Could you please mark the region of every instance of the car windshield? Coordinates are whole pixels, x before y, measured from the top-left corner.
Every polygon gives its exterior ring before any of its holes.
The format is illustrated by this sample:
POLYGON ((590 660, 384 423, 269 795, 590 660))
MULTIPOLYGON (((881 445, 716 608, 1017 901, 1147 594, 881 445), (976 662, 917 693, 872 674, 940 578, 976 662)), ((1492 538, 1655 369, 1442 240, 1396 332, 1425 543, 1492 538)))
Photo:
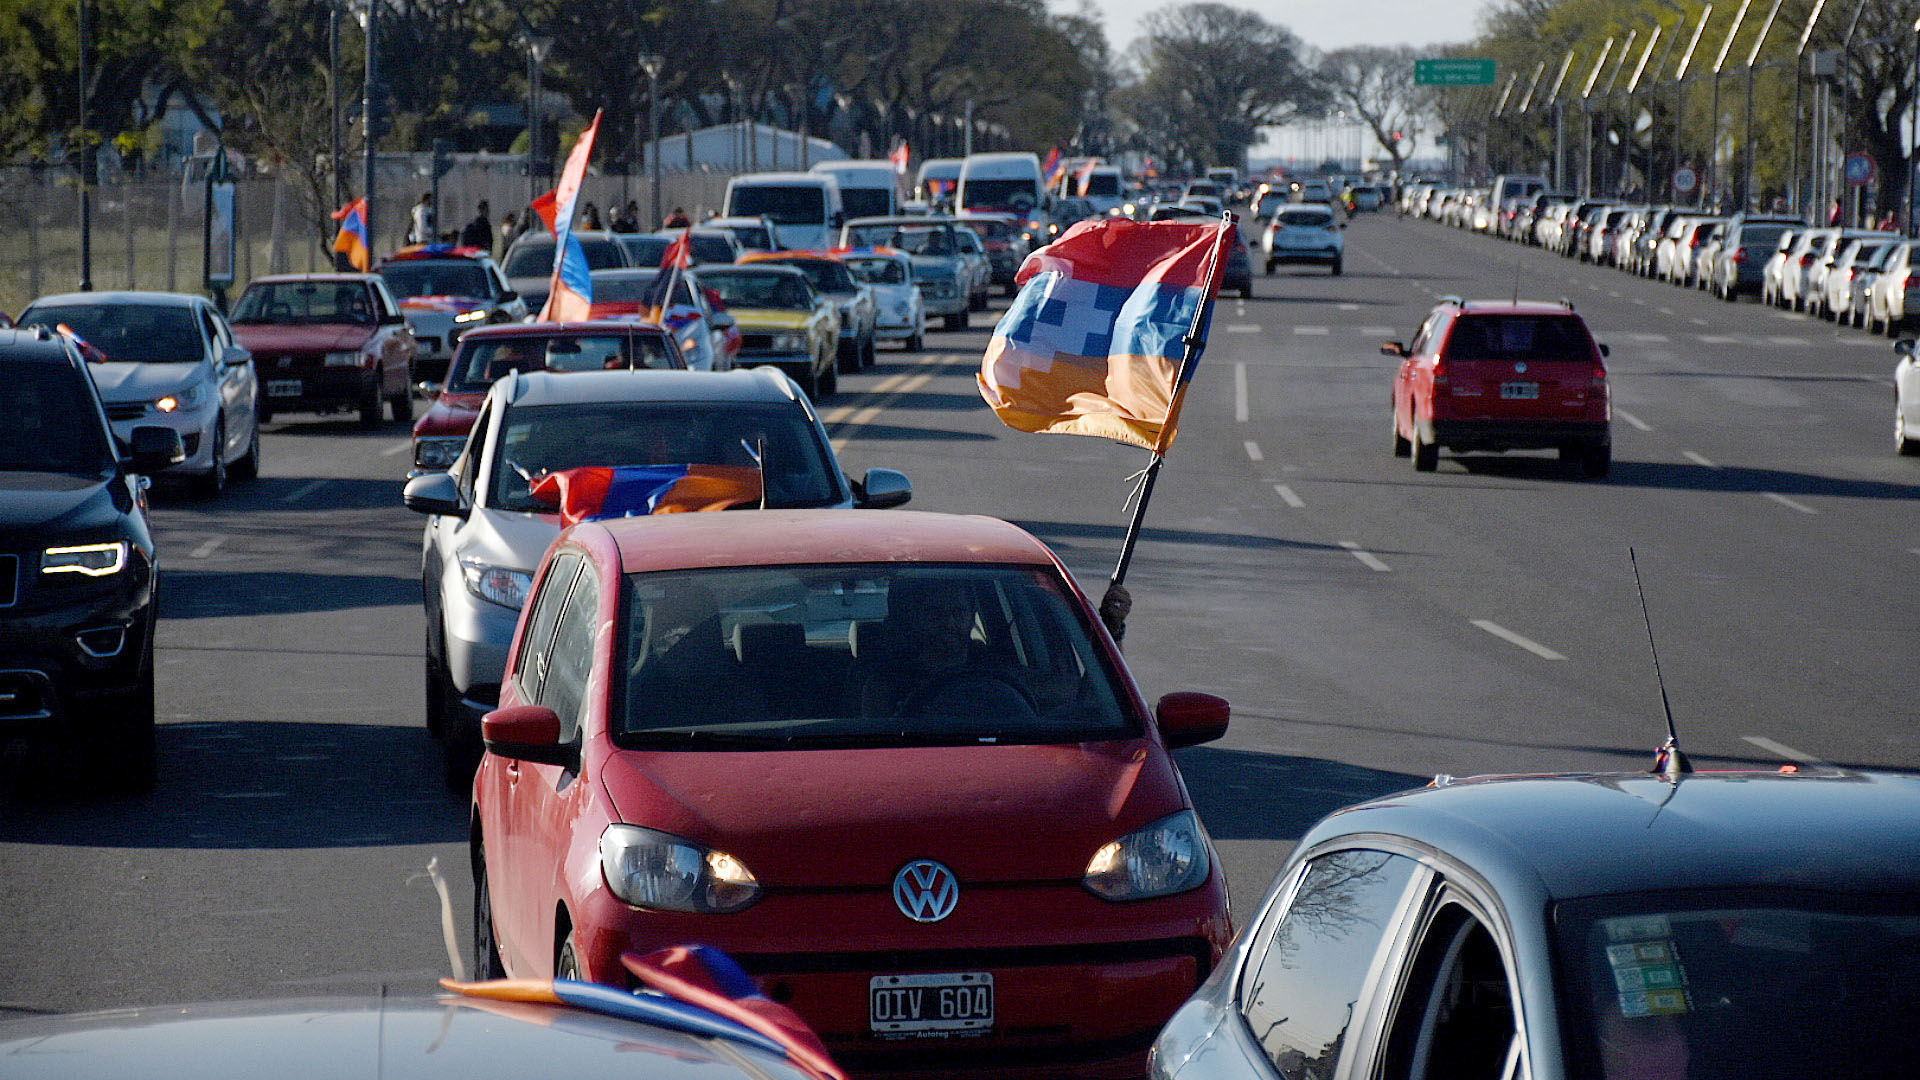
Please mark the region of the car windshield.
MULTIPOLYGON (((657 267, 662 261, 671 239, 665 236, 628 234, 620 237, 619 242, 626 250, 629 265, 636 267, 657 267)), ((511 276, 522 276, 510 267, 506 270, 511 276)), ((550 270, 550 245, 548 258, 550 270)))
POLYGON ((6 418, 7 438, 0 440, 0 472, 40 472, 100 476, 112 470, 115 458, 94 406, 81 381, 84 377, 68 365, 28 361, 8 364, 0 383, 0 415, 6 418))
MULTIPOLYGON (((770 250, 773 245, 766 229, 756 226, 730 226, 729 231, 733 233, 736 242, 745 248, 759 250, 770 250)), ((655 262, 659 261, 656 255, 655 262)))
POLYGON ((969 207, 1002 207, 1020 210, 1029 209, 1039 205, 1035 178, 1017 178, 994 179, 973 177, 965 180, 963 205, 969 207))
MULTIPOLYGON (((511 277, 550 275, 553 268, 554 238, 549 235, 524 238, 516 243, 508 256, 504 272, 511 277)), ((622 267, 628 265, 621 242, 606 236, 579 238, 590 270, 622 267)))
POLYGON ((1594 917, 1561 919, 1562 947, 1574 962, 1569 998, 1583 1017, 1579 1034, 1598 1052, 1574 1055, 1596 1063, 1589 1073, 1599 1080, 1781 1080, 1813 1075, 1875 1080, 1910 1077, 1920 1052, 1920 917, 1906 898, 1883 909, 1837 897, 1803 895, 1754 904, 1747 897, 1721 906, 1675 906, 1658 898, 1622 898, 1572 907, 1594 917))
POLYGON ((485 298, 493 295, 485 268, 479 263, 467 260, 451 261, 407 260, 381 265, 379 272, 393 295, 403 298, 438 296, 485 298))
POLYGON ((777 566, 631 574, 626 581, 624 697, 616 738, 627 747, 781 749, 806 747, 1063 743, 1123 738, 1134 735, 1112 674, 1098 654, 1087 627, 1051 570, 1028 567, 873 564, 822 566, 777 566))
POLYGON ((694 261, 700 263, 732 263, 736 254, 728 239, 720 236, 695 234, 691 241, 691 256, 694 261))
POLYGON ((1452 360, 1542 361, 1586 361, 1592 356, 1591 339, 1583 323, 1574 316, 1474 315, 1458 319, 1446 342, 1446 356, 1452 360))
MULTIPOLYGON (((624 270, 616 274, 592 274, 592 299, 595 303, 608 302, 638 302, 648 300, 657 286, 660 270, 636 271, 624 270)), ((683 275, 675 284, 674 305, 693 306, 693 300, 687 280, 683 275)))
POLYGON ((368 286, 359 282, 275 282, 251 284, 236 305, 232 321, 236 324, 337 324, 372 325, 376 321, 368 286))
POLYGON ((732 191, 727 215, 751 217, 764 215, 776 225, 819 225, 827 220, 824 189, 817 186, 764 186, 742 185, 732 191))
POLYGON ((855 258, 846 260, 846 267, 854 277, 865 283, 883 285, 906 285, 909 281, 907 270, 896 258, 855 258))
POLYGON ((788 310, 810 310, 812 305, 808 296, 804 276, 791 274, 741 273, 713 273, 702 271, 699 280, 702 285, 717 292, 729 308, 788 310))
POLYGON ((894 211, 892 196, 890 190, 878 188, 844 187, 840 191, 845 212, 849 217, 886 215, 894 211))
POLYGON ((861 247, 887 246, 914 254, 942 257, 951 257, 954 253, 954 244, 945 226, 925 226, 904 224, 854 226, 849 229, 848 246, 861 247))
POLYGON ((1085 193, 1090 196, 1101 197, 1118 197, 1120 193, 1120 179, 1117 174, 1096 172, 1089 176, 1086 183, 1085 193))
POLYGON ((511 372, 555 371, 570 372, 639 368, 668 369, 676 367, 665 338, 655 333, 565 334, 462 339, 459 355, 450 369, 446 390, 455 393, 482 393, 495 381, 511 372))
POLYGON ((762 447, 768 506, 794 508, 829 506, 842 499, 829 451, 805 410, 789 402, 679 402, 639 401, 527 406, 510 410, 500 433, 489 504, 498 509, 537 512, 549 509, 529 496, 529 477, 584 466, 687 464, 752 466, 755 449, 762 447))
POLYGON ((192 307, 180 305, 120 304, 64 304, 32 307, 19 319, 22 327, 45 326, 51 329, 63 324, 114 361, 157 363, 196 363, 206 356, 206 347, 192 307))
POLYGON ((1014 223, 1000 219, 984 218, 965 219, 963 223, 982 238, 1003 240, 1012 237, 1017 231, 1014 223))

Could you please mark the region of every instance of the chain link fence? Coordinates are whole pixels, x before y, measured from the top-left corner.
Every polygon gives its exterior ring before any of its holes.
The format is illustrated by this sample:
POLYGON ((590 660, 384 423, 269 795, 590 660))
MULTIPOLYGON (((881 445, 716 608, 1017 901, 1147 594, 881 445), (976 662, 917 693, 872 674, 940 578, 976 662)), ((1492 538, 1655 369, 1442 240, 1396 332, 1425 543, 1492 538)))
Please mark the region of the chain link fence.
MULTIPOLYGON (((206 183, 179 179, 123 179, 97 185, 91 192, 91 280, 94 290, 150 290, 205 293, 206 183)), ((0 311, 13 316, 35 297, 79 289, 82 278, 79 193, 73 173, 54 169, 0 169, 0 311)), ((495 255, 503 254, 502 220, 509 211, 523 221, 532 188, 519 163, 458 162, 435 181, 428 156, 383 155, 376 180, 374 251, 381 255, 403 245, 410 209, 423 193, 437 192, 437 227, 442 234, 456 234, 473 218, 481 199, 490 203, 495 255)), ((332 269, 333 206, 318 206, 305 186, 273 177, 249 177, 235 181, 233 297, 256 275, 332 269)), ((723 171, 665 171, 661 175, 660 204, 663 215, 679 207, 696 221, 719 211, 729 175, 723 171)), ((643 229, 651 224, 653 194, 650 174, 588 176, 577 205, 597 207, 603 223, 610 224, 617 208, 636 202, 643 229)), ((549 190, 552 181, 542 176, 537 190, 549 190)))

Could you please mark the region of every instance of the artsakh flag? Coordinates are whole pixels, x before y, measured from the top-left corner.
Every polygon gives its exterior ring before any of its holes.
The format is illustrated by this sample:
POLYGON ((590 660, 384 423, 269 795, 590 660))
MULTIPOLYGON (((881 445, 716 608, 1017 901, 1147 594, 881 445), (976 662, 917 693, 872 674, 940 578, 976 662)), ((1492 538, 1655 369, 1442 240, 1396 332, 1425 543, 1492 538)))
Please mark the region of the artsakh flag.
POLYGON ((643 956, 629 951, 621 956, 622 964, 648 987, 673 999, 694 1003, 781 1043, 789 1059, 825 1080, 847 1080, 811 1027, 795 1011, 764 996, 754 981, 729 955, 711 947, 696 945, 664 948, 643 956))
POLYGON ((581 467, 547 474, 533 483, 529 494, 544 504, 558 508, 564 527, 585 521, 669 513, 719 511, 764 501, 761 470, 753 467, 688 464, 604 467, 598 466, 581 467))
POLYGON ((1005 424, 1021 431, 1094 435, 1163 452, 1174 437, 1185 378, 1191 378, 1191 364, 1183 373, 1184 341, 1204 303, 1209 313, 1218 291, 1219 270, 1239 232, 1231 220, 1214 223, 1106 219, 1075 224, 1055 242, 1030 253, 1015 278, 1024 286, 997 326, 985 352, 978 380, 982 396, 1005 424))
POLYGON ((588 128, 582 133, 568 158, 555 191, 557 206, 553 226, 556 238, 554 264, 549 296, 538 317, 538 321, 581 321, 590 317, 592 302, 592 288, 589 265, 583 247, 573 233, 572 225, 577 200, 596 137, 602 112, 597 111, 588 128))
POLYGON ((371 246, 368 233, 366 217, 367 203, 363 196, 351 201, 339 210, 332 213, 331 218, 342 223, 333 242, 333 252, 347 255, 350 265, 363 273, 371 269, 371 246))

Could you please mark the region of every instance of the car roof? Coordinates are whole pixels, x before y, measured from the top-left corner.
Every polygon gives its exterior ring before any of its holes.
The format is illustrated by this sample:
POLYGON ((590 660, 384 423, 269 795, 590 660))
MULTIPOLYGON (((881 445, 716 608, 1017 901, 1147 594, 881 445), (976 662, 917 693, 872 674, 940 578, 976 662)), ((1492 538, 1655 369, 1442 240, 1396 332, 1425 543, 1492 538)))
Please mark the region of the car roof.
POLYGON ((1920 890, 1920 776, 1840 770, 1807 772, 1788 767, 1781 770, 1685 774, 1675 783, 1651 773, 1481 777, 1378 798, 1332 814, 1302 839, 1303 849, 1353 833, 1398 836, 1446 853, 1496 884, 1538 891, 1548 900, 1648 891, 1764 887, 1912 894, 1920 890))
POLYGON ((896 563, 1055 565, 1052 554, 1038 540, 1016 526, 996 518, 912 511, 831 509, 759 511, 748 513, 681 514, 617 519, 592 523, 610 533, 626 570, 660 570, 766 565, 896 563))
POLYGON ((789 264, 791 260, 779 261, 772 260, 762 261, 751 261, 727 264, 708 264, 692 268, 692 273, 698 276, 714 273, 747 273, 763 275, 789 275, 807 279, 803 270, 789 264))
POLYGON ((1453 306, 1465 313, 1491 313, 1545 315, 1577 315, 1569 301, 1504 300, 1465 300, 1458 298, 1444 298, 1440 306, 1453 306))
POLYGON ((109 292, 77 292, 42 296, 31 302, 28 308, 48 306, 80 304, 200 307, 209 305, 210 301, 193 295, 153 291, 113 291, 109 292))
POLYGON ((61 337, 42 326, 28 328, 12 328, 0 329, 0 358, 9 363, 28 362, 45 362, 72 366, 74 360, 61 337))
POLYGON ((378 274, 351 272, 312 272, 310 273, 292 273, 272 275, 263 275, 252 278, 248 285, 261 284, 309 282, 323 283, 330 282, 358 282, 362 283, 381 280, 378 274))
POLYGON ((530 322, 484 325, 464 333, 461 338, 462 342, 502 338, 585 336, 601 335, 611 332, 627 332, 664 336, 666 331, 655 325, 624 320, 601 319, 564 322, 530 322))
POLYGON ((795 402, 790 381, 776 371, 755 369, 726 372, 711 372, 649 369, 567 373, 530 372, 500 380, 496 385, 512 407, 591 403, 605 401, 694 401, 795 402))

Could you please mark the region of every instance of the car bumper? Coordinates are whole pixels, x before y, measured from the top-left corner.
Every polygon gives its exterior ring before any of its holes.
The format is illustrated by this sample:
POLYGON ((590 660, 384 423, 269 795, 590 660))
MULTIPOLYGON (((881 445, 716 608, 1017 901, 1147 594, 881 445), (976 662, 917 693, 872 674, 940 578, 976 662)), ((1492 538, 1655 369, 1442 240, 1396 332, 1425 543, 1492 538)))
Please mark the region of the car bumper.
POLYGON ((117 439, 124 443, 130 443, 133 429, 140 426, 158 426, 170 428, 180 433, 186 457, 183 461, 169 468, 165 474, 169 476, 208 474, 213 470, 214 431, 220 411, 217 403, 207 403, 192 409, 165 414, 147 405, 139 415, 123 418, 131 406, 108 404, 111 427, 117 439))
POLYGON ((261 380, 262 399, 271 409, 281 412, 359 404, 373 384, 373 371, 356 366, 331 368, 317 367, 265 374, 261 380))
POLYGON ((10 607, 0 611, 0 734, 15 736, 55 732, 66 727, 75 711, 103 697, 133 690, 138 686, 151 632, 154 594, 153 575, 140 555, 123 572, 128 580, 107 585, 93 582, 74 588, 66 602, 25 611, 10 607))
POLYGON ((1551 448, 1566 445, 1610 445, 1610 427, 1606 421, 1529 419, 1436 419, 1431 422, 1434 444, 1456 450, 1495 450, 1551 448))
POLYGON ((960 313, 969 309, 969 299, 964 291, 957 291, 952 297, 923 294, 923 308, 928 315, 941 316, 960 313))
POLYGON ((1321 264, 1330 265, 1341 260, 1341 251, 1337 249, 1276 249, 1266 256, 1267 261, 1275 265, 1298 264, 1321 264))
POLYGON ((876 324, 874 335, 877 340, 904 340, 924 331, 924 319, 918 319, 910 322, 898 323, 883 322, 876 324))
POLYGON ((453 684, 462 695, 490 705, 489 696, 496 696, 520 613, 473 597, 459 579, 459 572, 455 569, 452 583, 444 582, 441 601, 447 671, 453 684))

